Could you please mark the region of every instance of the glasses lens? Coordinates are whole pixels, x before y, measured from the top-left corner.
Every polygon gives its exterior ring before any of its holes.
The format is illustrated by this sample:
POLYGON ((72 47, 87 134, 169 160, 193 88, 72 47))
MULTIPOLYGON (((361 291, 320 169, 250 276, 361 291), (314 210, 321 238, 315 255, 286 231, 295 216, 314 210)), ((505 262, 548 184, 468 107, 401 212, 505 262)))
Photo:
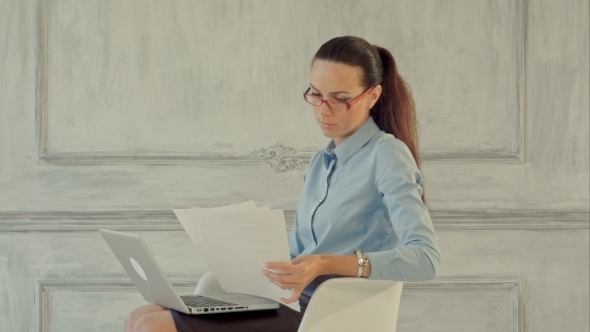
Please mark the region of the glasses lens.
POLYGON ((335 111, 344 111, 348 108, 346 103, 345 102, 337 101, 327 101, 329 108, 335 111))
POLYGON ((316 96, 309 94, 304 94, 304 99, 309 103, 315 106, 320 106, 322 103, 320 96, 316 96))

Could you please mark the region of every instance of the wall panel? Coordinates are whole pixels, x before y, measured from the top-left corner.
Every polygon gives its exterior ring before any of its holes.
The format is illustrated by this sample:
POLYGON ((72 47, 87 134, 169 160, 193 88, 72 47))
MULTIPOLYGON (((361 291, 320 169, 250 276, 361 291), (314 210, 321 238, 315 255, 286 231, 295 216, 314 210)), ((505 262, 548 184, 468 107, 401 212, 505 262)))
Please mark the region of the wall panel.
MULTIPOLYGON (((399 331, 417 331, 421 330, 434 331, 462 330, 477 331, 524 331, 523 299, 524 280, 516 278, 476 279, 455 278, 447 279, 442 278, 434 282, 416 283, 405 283, 401 303, 399 331), (465 312, 471 313, 466 320, 465 312)), ((39 328, 40 332, 75 330, 94 331, 119 330, 126 313, 145 303, 133 284, 123 278, 45 278, 38 281, 38 308, 41 324, 39 328)), ((192 294, 197 279, 185 279, 181 281, 176 277, 173 284, 180 294, 192 294)))
MULTIPOLYGON (((415 331, 451 331, 463 324, 477 331, 544 331, 555 330, 561 326, 568 330, 576 330, 587 325, 590 299, 587 281, 590 273, 587 263, 590 250, 588 227, 580 229, 558 229, 546 223, 549 227, 540 227, 526 229, 473 227, 464 229, 449 227, 437 230, 441 242, 442 258, 439 277, 433 281, 405 284, 400 315, 400 328, 415 331), (417 318, 428 313, 429 317, 417 318)), ((0 252, 4 253, 0 265, 0 272, 3 282, 0 292, 0 312, 11 313, 23 320, 0 320, 0 329, 29 331, 45 326, 46 331, 58 326, 61 331, 76 331, 76 325, 90 315, 79 308, 68 310, 66 304, 70 300, 80 304, 91 303, 98 315, 90 321, 92 328, 122 324, 122 311, 143 303, 119 263, 97 231, 79 229, 66 232, 40 232, 36 231, 0 233, 0 252), (106 303, 111 303, 119 309, 106 308, 106 303), (37 317, 43 317, 37 327, 37 317), (111 317, 110 312, 119 312, 111 317)), ((141 236, 167 275, 184 291, 190 291, 198 278, 209 269, 185 232, 176 230, 130 231, 141 236)))
MULTIPOLYGON (((309 2, 199 2, 175 1, 171 3, 97 2, 42 1, 41 5, 42 39, 40 56, 39 145, 40 160, 52 163, 105 163, 252 162, 250 153, 284 140, 305 159, 324 144, 306 105, 292 87, 297 83, 305 91, 310 55, 324 41, 314 32, 330 18, 339 34, 365 35, 369 40, 393 50, 400 63, 400 68, 414 89, 424 133, 422 137, 424 155, 426 160, 481 159, 518 160, 521 149, 521 85, 522 25, 520 0, 486 3, 462 0, 442 1, 426 6, 419 2, 400 3, 385 1, 367 3, 347 21, 340 20, 329 6, 316 6, 309 2), (381 33, 366 25, 365 16, 382 21, 381 33), (282 25, 288 15, 292 28, 281 33, 268 27, 282 25), (251 17, 265 17, 265 24, 252 21, 251 17), (419 21, 409 24, 408 15, 419 21), (430 80, 432 76, 441 77, 440 81, 430 80), (279 48, 287 39, 292 43, 279 48)), ((342 3, 355 9, 356 2, 342 3)))
POLYGON ((0 5, 0 311, 0 331, 78 331, 84 319, 92 319, 91 330, 120 330, 125 311, 143 302, 97 231, 100 227, 140 233, 164 270, 178 282, 194 281, 209 269, 171 213, 172 208, 233 204, 253 199, 259 204, 285 210, 289 228, 310 154, 326 145, 301 95, 308 83, 310 58, 322 43, 337 35, 355 34, 391 50, 415 97, 421 129, 422 168, 429 207, 441 242, 442 257, 440 274, 434 282, 405 286, 399 330, 426 331, 486 330, 531 331, 586 331, 590 328, 589 251, 590 150, 589 107, 590 0, 414 0, 343 0, 143 1, 1 0, 0 5), (67 302, 81 306, 70 311, 67 302))

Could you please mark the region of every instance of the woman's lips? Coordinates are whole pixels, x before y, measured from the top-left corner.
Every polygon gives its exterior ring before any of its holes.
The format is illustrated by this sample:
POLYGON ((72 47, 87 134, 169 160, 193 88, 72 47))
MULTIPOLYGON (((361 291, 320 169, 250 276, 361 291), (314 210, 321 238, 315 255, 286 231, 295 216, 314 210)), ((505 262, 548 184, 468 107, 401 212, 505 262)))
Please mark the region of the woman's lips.
POLYGON ((330 124, 326 123, 320 121, 319 123, 321 127, 329 129, 329 128, 333 128, 335 126, 334 124, 330 124))

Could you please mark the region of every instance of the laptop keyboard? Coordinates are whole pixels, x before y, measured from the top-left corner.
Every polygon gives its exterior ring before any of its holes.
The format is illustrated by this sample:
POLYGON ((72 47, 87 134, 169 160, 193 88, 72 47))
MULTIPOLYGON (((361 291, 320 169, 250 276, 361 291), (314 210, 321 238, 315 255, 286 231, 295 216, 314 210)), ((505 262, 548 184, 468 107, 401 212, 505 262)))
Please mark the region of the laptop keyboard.
POLYGON ((180 296, 187 306, 196 307, 206 307, 227 306, 234 306, 238 304, 232 303, 211 298, 199 295, 187 295, 185 296, 180 296))

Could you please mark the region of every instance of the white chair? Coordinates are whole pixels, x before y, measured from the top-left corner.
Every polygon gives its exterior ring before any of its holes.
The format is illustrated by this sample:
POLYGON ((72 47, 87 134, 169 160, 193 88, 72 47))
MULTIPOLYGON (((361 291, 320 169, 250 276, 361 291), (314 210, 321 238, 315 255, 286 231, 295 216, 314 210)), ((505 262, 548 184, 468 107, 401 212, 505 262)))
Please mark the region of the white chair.
POLYGON ((225 293, 221 287, 217 279, 211 270, 203 275, 200 279, 194 292, 195 295, 201 295, 208 296, 206 295, 225 293))
MULTIPOLYGON (((370 280, 358 278, 334 278, 323 282, 316 290, 307 308, 298 332, 319 332, 332 331, 353 332, 366 331, 395 332, 403 283, 389 280, 370 280)), ((216 294, 223 291, 213 272, 207 272, 200 280, 193 294, 201 295, 216 294)))
POLYGON ((316 289, 307 308, 298 332, 341 331, 348 332, 368 331, 395 332, 403 283, 389 280, 371 280, 355 278, 334 278, 324 282, 316 289))

